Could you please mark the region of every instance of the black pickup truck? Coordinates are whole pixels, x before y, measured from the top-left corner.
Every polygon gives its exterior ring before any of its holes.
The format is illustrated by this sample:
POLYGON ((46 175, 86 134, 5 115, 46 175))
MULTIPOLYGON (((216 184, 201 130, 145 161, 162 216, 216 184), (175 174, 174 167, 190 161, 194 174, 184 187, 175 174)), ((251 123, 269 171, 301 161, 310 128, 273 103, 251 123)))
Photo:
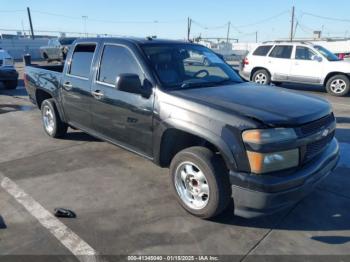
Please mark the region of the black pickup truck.
POLYGON ((335 135, 336 121, 329 103, 321 99, 285 90, 277 87, 263 86, 243 82, 230 66, 208 48, 193 43, 147 38, 143 39, 125 38, 93 38, 77 40, 70 49, 64 66, 27 66, 25 70, 25 85, 30 98, 41 110, 44 129, 49 136, 56 138, 64 136, 70 126, 129 150, 150 160, 162 167, 169 167, 172 187, 180 204, 191 214, 204 218, 214 217, 226 209, 233 200, 236 215, 254 217, 275 212, 293 205, 307 194, 336 167, 339 156, 339 148, 335 135), (205 63, 191 63, 200 56, 205 63))

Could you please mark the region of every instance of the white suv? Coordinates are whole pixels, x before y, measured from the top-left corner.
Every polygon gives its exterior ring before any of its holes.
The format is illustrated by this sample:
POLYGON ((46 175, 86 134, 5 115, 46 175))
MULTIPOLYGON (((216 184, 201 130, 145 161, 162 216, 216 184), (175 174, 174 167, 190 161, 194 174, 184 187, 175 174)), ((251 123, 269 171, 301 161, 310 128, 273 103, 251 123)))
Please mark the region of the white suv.
POLYGON ((341 60, 335 55, 328 50, 321 46, 305 42, 268 42, 259 46, 243 60, 242 71, 242 75, 250 80, 259 84, 263 84, 267 85, 273 83, 276 85, 280 85, 285 82, 300 83, 304 84, 321 85, 325 87, 328 93, 337 96, 344 96, 350 91, 350 63, 341 60))

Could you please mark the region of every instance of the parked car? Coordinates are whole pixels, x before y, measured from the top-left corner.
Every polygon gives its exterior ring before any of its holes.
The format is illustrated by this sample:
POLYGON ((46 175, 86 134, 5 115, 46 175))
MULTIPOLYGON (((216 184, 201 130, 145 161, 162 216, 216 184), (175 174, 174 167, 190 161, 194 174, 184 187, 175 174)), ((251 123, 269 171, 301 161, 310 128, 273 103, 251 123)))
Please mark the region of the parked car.
POLYGON ((67 54, 69 49, 72 44, 77 38, 73 37, 66 37, 62 38, 50 39, 47 44, 49 45, 41 47, 40 50, 42 58, 48 61, 61 61, 65 60, 67 54))
POLYGON ((0 50, 0 82, 2 82, 6 89, 14 89, 17 87, 18 79, 18 74, 15 68, 14 67, 14 61, 7 51, 3 50, 0 50))
POLYGON ((208 66, 210 62, 209 61, 205 55, 203 55, 196 53, 190 54, 188 58, 184 60, 184 63, 187 65, 201 65, 208 66))
POLYGON ((307 194, 334 169, 339 158, 339 146, 334 135, 336 124, 330 104, 322 99, 293 92, 270 86, 263 87, 249 82, 243 82, 233 69, 207 47, 191 43, 156 39, 102 38, 94 38, 77 41, 68 53, 67 62, 61 66, 25 66, 25 85, 30 98, 41 110, 43 127, 46 133, 53 138, 63 138, 69 126, 76 128, 142 156, 162 167, 170 167, 170 179, 173 190, 180 204, 191 214, 204 218, 214 217, 226 209, 233 197, 235 212, 239 216, 253 217, 271 213, 289 207, 297 202, 307 194), (204 56, 209 62, 208 66, 189 65, 186 61, 194 54, 204 56))
POLYGON ((344 96, 348 94, 350 89, 350 83, 349 79, 350 73, 350 63, 341 60, 335 55, 320 45, 316 45, 305 42, 271 42, 260 45, 244 59, 242 71, 243 76, 259 84, 269 85, 271 82, 279 86, 285 82, 325 86, 326 91, 335 96, 344 96))

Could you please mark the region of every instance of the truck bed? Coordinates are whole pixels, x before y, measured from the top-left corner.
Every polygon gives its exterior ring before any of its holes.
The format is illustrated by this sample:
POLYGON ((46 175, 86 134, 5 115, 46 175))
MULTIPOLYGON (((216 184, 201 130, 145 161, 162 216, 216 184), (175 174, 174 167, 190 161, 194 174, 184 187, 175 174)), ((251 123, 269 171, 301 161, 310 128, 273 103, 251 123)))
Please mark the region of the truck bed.
POLYGON ((52 95, 52 97, 57 97, 61 81, 64 65, 41 65, 33 64, 25 67, 25 76, 26 87, 29 97, 33 103, 37 103, 36 95, 38 90, 42 90, 52 95))
POLYGON ((59 64, 55 65, 45 65, 31 64, 30 67, 32 67, 45 70, 58 72, 61 73, 63 72, 64 66, 63 64, 57 65, 59 64))

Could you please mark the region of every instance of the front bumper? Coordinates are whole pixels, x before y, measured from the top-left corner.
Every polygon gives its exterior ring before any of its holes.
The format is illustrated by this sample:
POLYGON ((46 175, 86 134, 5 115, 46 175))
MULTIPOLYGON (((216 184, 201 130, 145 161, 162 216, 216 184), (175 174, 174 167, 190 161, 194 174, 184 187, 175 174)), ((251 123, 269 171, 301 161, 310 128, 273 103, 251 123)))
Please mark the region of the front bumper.
POLYGON ((318 183, 322 181, 326 177, 334 170, 339 160, 339 146, 335 137, 330 144, 318 158, 304 166, 303 168, 287 176, 277 176, 259 175, 230 172, 230 179, 232 186, 232 194, 234 201, 236 215, 248 218, 257 217, 274 213, 290 207, 298 202, 312 191, 318 183))
POLYGON ((0 68, 0 81, 17 80, 18 78, 18 73, 14 68, 10 67, 9 68, 3 67, 5 68, 0 68))

